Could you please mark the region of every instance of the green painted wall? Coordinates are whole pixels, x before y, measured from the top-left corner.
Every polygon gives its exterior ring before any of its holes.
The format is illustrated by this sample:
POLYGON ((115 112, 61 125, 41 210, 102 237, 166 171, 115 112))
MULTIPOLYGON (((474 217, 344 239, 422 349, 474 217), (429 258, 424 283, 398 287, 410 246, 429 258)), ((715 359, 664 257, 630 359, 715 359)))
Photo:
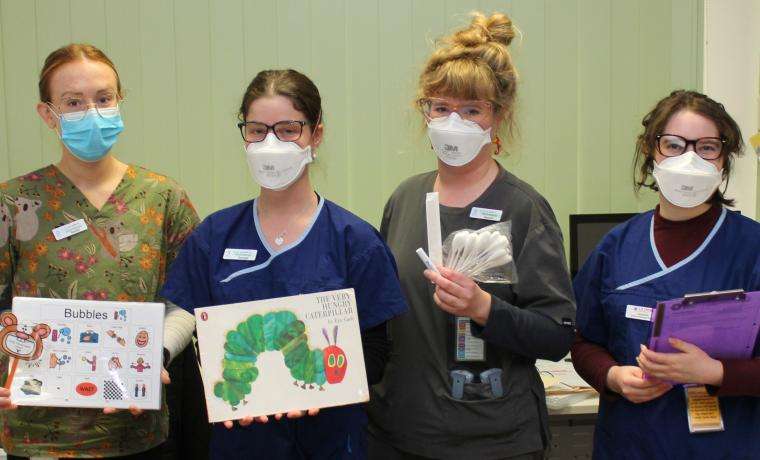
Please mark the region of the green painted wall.
POLYGON ((56 161, 60 154, 55 137, 39 120, 35 111, 37 75, 47 53, 71 41, 91 42, 105 50, 118 67, 128 94, 123 109, 126 127, 115 151, 120 158, 173 176, 186 187, 202 215, 251 197, 256 191, 247 172, 240 138, 235 126, 237 105, 245 87, 258 70, 275 67, 295 67, 313 78, 322 92, 326 117, 326 141, 318 152, 318 165, 311 173, 319 192, 377 224, 383 204, 396 185, 407 176, 433 168, 435 163, 418 115, 411 108, 417 76, 435 38, 468 21, 466 13, 475 10, 507 12, 524 34, 512 44, 520 76, 519 111, 520 136, 502 163, 542 192, 553 206, 565 232, 570 212, 622 212, 648 209, 654 201, 650 194, 637 201, 631 186, 633 146, 641 118, 654 102, 672 89, 701 87, 702 0, 475 0, 471 1, 435 0, 119 0, 0 0, 0 181, 56 161))

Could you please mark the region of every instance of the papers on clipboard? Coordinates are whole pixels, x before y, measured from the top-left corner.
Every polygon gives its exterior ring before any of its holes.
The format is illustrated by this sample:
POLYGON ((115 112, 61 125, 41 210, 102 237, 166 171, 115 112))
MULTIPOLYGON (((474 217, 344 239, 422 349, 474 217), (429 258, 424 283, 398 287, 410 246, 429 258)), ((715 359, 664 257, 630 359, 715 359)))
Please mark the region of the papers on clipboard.
POLYGON ((649 342, 649 348, 658 352, 678 352, 668 343, 668 338, 673 337, 698 346, 714 359, 738 359, 751 357, 753 352, 760 324, 760 291, 748 292, 741 290, 726 291, 694 294, 687 295, 682 299, 675 299, 658 303, 654 312, 652 332, 649 342))

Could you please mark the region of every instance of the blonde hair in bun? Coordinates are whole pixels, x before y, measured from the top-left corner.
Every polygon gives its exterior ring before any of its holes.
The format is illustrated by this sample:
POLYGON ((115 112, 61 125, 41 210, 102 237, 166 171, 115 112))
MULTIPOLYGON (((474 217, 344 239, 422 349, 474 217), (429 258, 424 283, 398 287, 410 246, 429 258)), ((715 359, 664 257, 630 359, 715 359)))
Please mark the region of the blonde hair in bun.
POLYGON ((472 100, 488 100, 494 104, 496 113, 502 116, 510 138, 514 131, 514 105, 518 75, 508 48, 515 36, 517 31, 510 18, 503 13, 494 13, 488 17, 479 12, 473 12, 471 24, 439 40, 434 51, 428 60, 420 76, 418 94, 418 100, 426 97, 443 96, 472 100))

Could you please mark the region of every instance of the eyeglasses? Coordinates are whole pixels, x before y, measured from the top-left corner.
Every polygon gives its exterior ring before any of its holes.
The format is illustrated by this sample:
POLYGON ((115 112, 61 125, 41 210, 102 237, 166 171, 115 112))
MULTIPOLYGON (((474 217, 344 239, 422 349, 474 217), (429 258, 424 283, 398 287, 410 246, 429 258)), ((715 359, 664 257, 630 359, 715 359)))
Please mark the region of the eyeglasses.
POLYGON ((279 140, 286 142, 292 142, 297 140, 301 137, 304 125, 310 124, 306 121, 294 120, 286 120, 280 121, 272 125, 268 125, 264 123, 252 121, 240 122, 236 125, 240 128, 241 135, 245 141, 250 143, 263 141, 266 137, 270 129, 279 140))
POLYGON ((445 99, 439 98, 423 98, 418 101, 421 110, 425 116, 429 119, 445 118, 454 112, 458 113, 461 118, 475 122, 480 122, 484 121, 493 114, 494 105, 489 101, 481 100, 465 101, 459 104, 454 104, 445 99))
POLYGON ((86 115, 90 108, 94 108, 99 116, 106 118, 113 117, 119 113, 119 106, 122 101, 115 94, 107 93, 99 95, 94 101, 87 102, 83 98, 76 96, 66 97, 62 98, 60 106, 56 106, 49 102, 47 104, 53 113, 62 119, 73 122, 82 120, 86 115))
POLYGON ((726 139, 717 137, 705 137, 697 139, 687 139, 681 136, 669 134, 656 135, 657 143, 657 149, 663 156, 670 157, 678 156, 684 153, 687 149, 689 145, 693 145, 695 153, 705 160, 714 160, 720 157, 726 139))

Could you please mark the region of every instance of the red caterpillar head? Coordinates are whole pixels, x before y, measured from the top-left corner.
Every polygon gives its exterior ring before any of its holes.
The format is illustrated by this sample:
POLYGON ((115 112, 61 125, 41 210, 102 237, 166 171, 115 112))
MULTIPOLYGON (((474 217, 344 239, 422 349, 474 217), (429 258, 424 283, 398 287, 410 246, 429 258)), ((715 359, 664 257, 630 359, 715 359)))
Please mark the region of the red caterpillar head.
POLYGON ((336 325, 333 331, 333 344, 330 346, 330 340, 326 329, 322 329, 324 335, 329 345, 323 350, 323 357, 324 369, 327 382, 331 384, 340 383, 345 376, 347 368, 347 359, 345 353, 341 348, 337 346, 337 334, 338 326, 336 325))

